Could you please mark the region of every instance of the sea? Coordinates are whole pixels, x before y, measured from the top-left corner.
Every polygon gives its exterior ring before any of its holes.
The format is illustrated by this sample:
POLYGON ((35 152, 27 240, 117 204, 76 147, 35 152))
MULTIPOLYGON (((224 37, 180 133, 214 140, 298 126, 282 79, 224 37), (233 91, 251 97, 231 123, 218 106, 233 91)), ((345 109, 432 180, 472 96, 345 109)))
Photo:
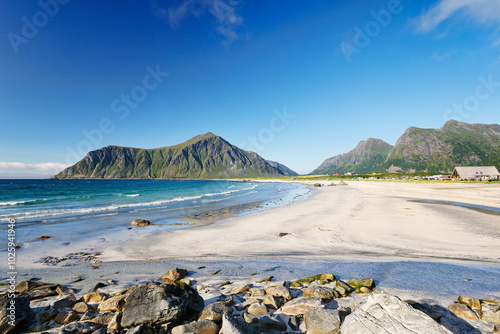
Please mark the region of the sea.
POLYGON ((186 217, 203 216, 203 212, 210 212, 225 209, 239 216, 288 204, 310 197, 314 190, 310 186, 294 183, 210 181, 138 180, 68 180, 46 179, 44 180, 0 180, 0 251, 7 252, 9 222, 15 222, 15 243, 19 246, 18 253, 26 260, 35 262, 47 254, 54 256, 63 256, 69 252, 96 251, 147 233, 158 233, 164 231, 183 228, 192 228, 193 224, 186 217), (130 222, 137 218, 150 220, 152 224, 144 228, 131 228, 130 222))

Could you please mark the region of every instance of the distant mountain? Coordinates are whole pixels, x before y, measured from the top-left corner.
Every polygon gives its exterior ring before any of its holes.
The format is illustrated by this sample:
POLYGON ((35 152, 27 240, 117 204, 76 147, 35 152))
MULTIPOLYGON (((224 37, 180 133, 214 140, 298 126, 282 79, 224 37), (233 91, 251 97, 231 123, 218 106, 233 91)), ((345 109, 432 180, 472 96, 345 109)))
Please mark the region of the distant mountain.
POLYGON ((296 176, 300 175, 286 166, 275 161, 267 160, 268 163, 272 166, 277 169, 281 172, 286 176, 296 176))
POLYGON ((500 124, 469 124, 450 120, 440 129, 423 129, 412 127, 408 128, 398 140, 396 144, 389 154, 387 160, 382 167, 383 170, 410 172, 414 171, 451 172, 455 166, 463 166, 486 165, 500 166, 500 124))
POLYGON ((145 149, 114 146, 110 146, 97 150, 88 153, 86 157, 74 165, 67 168, 52 178, 94 178, 98 179, 119 178, 184 178, 203 179, 253 177, 277 177, 286 175, 279 169, 272 166, 265 160, 254 152, 243 150, 231 144, 222 138, 211 133, 197 136, 179 145, 153 149, 145 149))
POLYGON ((382 140, 373 138, 369 138, 368 140, 360 142, 356 147, 356 148, 347 153, 338 155, 325 160, 318 168, 314 170, 311 174, 316 175, 321 175, 337 173, 342 174, 349 172, 357 174, 362 174, 369 173, 381 167, 385 162, 390 150, 392 149, 392 145, 387 143, 382 140))

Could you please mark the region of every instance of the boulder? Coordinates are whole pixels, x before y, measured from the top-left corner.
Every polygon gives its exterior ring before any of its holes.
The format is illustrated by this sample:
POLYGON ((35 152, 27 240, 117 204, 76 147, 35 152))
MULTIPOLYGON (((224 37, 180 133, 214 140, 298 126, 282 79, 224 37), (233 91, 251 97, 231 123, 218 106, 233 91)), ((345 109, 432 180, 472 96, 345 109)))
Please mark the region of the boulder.
POLYGON ((276 297, 271 295, 268 295, 264 296, 262 303, 267 307, 271 309, 276 310, 280 308, 284 303, 284 299, 281 297, 276 297))
POLYGON ((103 301, 99 304, 98 309, 103 312, 118 312, 122 311, 125 306, 127 296, 123 295, 122 296, 118 296, 112 297, 103 301))
POLYGON ((42 286, 38 289, 36 289, 28 290, 22 294, 31 300, 43 298, 57 295, 57 292, 53 289, 48 287, 46 288, 42 286))
POLYGON ((302 315, 315 308, 321 306, 321 299, 316 297, 299 297, 288 302, 282 306, 281 311, 288 315, 302 315))
POLYGON ((305 314, 304 319, 307 330, 307 334, 340 334, 340 316, 338 310, 329 309, 325 309, 321 307, 317 307, 309 311, 305 314))
POLYGON ((72 310, 78 313, 85 313, 89 311, 93 310, 87 303, 83 302, 78 302, 73 306, 72 310))
POLYGON ((22 293, 37 287, 43 286, 44 284, 43 282, 35 281, 21 281, 15 286, 15 290, 13 290, 17 293, 22 293))
POLYGON ((56 293, 60 295, 71 294, 75 295, 77 291, 75 289, 69 288, 62 286, 58 286, 56 289, 56 293))
POLYGON ((93 317, 93 318, 89 320, 94 323, 100 324, 104 326, 108 326, 110 324, 117 313, 111 312, 106 312, 104 313, 100 313, 93 317))
POLYGON ((9 298, 9 294, 0 294, 0 333, 7 334, 19 332, 21 328, 27 324, 34 318, 34 314, 30 307, 30 302, 28 298, 20 296, 13 298, 9 298))
POLYGON ((268 313, 268 310, 266 306, 262 304, 258 303, 253 303, 255 304, 250 305, 248 309, 247 310, 248 314, 255 316, 262 315, 268 313))
POLYGON ((204 301, 194 289, 184 284, 162 284, 154 282, 141 285, 127 297, 127 302, 123 310, 122 327, 130 327, 153 322, 158 323, 163 323, 181 320, 187 315, 202 311, 204 307, 204 301))
POLYGON ((261 332, 284 332, 287 330, 287 326, 279 317, 271 315, 263 315, 254 317, 251 321, 251 325, 257 328, 261 332))
POLYGON ((342 324, 341 329, 342 334, 370 334, 374 333, 397 334, 451 334, 451 332, 420 311, 416 310, 406 303, 394 296, 383 293, 374 293, 367 298, 366 302, 360 305, 354 312, 347 316, 342 324))
POLYGON ((55 309, 58 309, 71 307, 76 304, 76 299, 74 295, 72 294, 67 294, 59 297, 52 303, 52 307, 55 309))
POLYGON ((76 312, 72 311, 62 311, 61 313, 60 311, 54 319, 54 322, 58 324, 65 325, 75 321, 79 320, 80 317, 79 316, 76 312))
POLYGON ((292 295, 290 291, 286 287, 282 286, 272 286, 265 288, 266 293, 270 295, 272 295, 276 297, 282 297, 286 300, 290 300, 292 299, 292 295))
POLYGON ((459 295, 457 302, 463 304, 467 306, 474 311, 478 312, 479 314, 481 311, 481 303, 479 299, 474 297, 462 295, 460 297, 459 295))
POLYGON ((453 313, 456 316, 463 319, 477 320, 479 319, 478 315, 467 306, 463 304, 458 303, 454 303, 448 307, 449 311, 453 313))
POLYGON ((252 297, 262 297, 266 295, 266 293, 264 289, 262 288, 252 288, 249 290, 251 298, 252 297))
POLYGON ((109 329, 113 329, 119 331, 122 329, 121 322, 122 317, 122 313, 120 312, 118 312, 114 314, 114 315, 108 323, 107 328, 109 329))
POLYGON ((362 287, 368 288, 369 289, 373 289, 375 286, 374 280, 372 279, 350 279, 347 283, 352 289, 356 290, 362 287))
POLYGON ((237 286, 232 288, 230 292, 232 295, 241 293, 246 292, 250 290, 250 286, 248 285, 244 285, 240 286, 237 286))
POLYGON ((82 298, 83 302, 88 303, 98 303, 104 301, 107 297, 107 295, 103 293, 93 292, 94 293, 85 294, 82 298))
POLYGON ((86 321, 82 321, 84 322, 75 322, 65 325, 60 332, 65 333, 79 333, 77 334, 84 333, 93 333, 101 328, 101 325, 86 321))
POLYGON ((131 226, 136 227, 144 227, 150 225, 151 223, 150 221, 142 219, 134 219, 130 224, 131 226))
POLYGON ((56 316, 58 312, 54 310, 48 309, 43 311, 38 314, 38 317, 41 323, 45 323, 51 321, 49 320, 53 320, 56 316))
POLYGON ((228 307, 225 302, 221 301, 219 301, 214 303, 210 304, 204 308, 198 320, 198 321, 205 320, 210 320, 216 323, 220 324, 222 321, 222 316, 226 313, 232 313, 232 309, 228 307))
POLYGON ((260 331, 243 321, 242 319, 236 318, 228 314, 223 315, 222 332, 225 334, 260 334, 260 331))
POLYGON ((194 333, 199 334, 218 334, 220 329, 218 325, 212 321, 206 319, 200 321, 178 326, 173 328, 171 333, 174 334, 194 333))
POLYGON ((188 270, 184 269, 175 268, 169 271, 161 277, 161 280, 169 283, 176 282, 184 278, 188 275, 188 270))
POLYGON ((315 297, 319 298, 325 303, 327 303, 336 298, 339 297, 338 293, 332 289, 315 285, 312 285, 305 289, 304 288, 303 295, 305 297, 315 297))

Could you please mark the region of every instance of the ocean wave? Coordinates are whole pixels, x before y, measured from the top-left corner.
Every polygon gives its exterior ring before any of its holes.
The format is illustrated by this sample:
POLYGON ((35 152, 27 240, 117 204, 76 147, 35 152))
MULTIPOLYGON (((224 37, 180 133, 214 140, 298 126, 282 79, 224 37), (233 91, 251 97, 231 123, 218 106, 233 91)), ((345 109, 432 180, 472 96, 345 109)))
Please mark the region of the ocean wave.
POLYGON ((138 194, 131 194, 127 195, 124 196, 128 197, 137 197, 140 195, 138 194))
POLYGON ((24 201, 16 201, 0 202, 0 207, 3 206, 10 206, 21 205, 31 203, 35 203, 41 201, 45 201, 43 200, 28 200, 24 201))

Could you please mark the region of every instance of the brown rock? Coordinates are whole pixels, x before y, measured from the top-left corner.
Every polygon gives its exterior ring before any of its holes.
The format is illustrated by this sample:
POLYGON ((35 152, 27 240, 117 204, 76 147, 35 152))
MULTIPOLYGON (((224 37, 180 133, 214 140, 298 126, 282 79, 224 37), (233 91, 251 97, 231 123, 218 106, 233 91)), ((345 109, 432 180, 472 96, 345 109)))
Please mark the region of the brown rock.
POLYGON ((57 313, 57 312, 51 310, 49 311, 42 311, 38 316, 40 320, 41 323, 45 323, 49 321, 54 319, 56 317, 57 313))
POLYGON ((454 303, 448 307, 449 311, 451 312, 458 317, 463 319, 478 320, 479 320, 479 318, 476 313, 467 307, 466 305, 458 303, 454 303))
POLYGON ((334 299, 334 298, 338 297, 337 292, 329 288, 319 286, 315 285, 312 285, 305 289, 304 288, 303 295, 305 297, 316 297, 320 298, 323 302, 327 303, 334 299))
POLYGON ((198 321, 205 320, 210 320, 216 323, 220 324, 222 321, 222 316, 226 313, 232 313, 232 309, 228 307, 224 301, 219 301, 214 303, 213 303, 206 306, 203 310, 198 320, 198 321))
POLYGON ((113 329, 119 331, 122 329, 121 322, 122 314, 121 312, 117 312, 109 322, 107 326, 109 330, 110 329, 113 329))
POLYGON ((282 312, 288 315, 302 315, 314 308, 321 306, 321 299, 316 297, 299 297, 288 302, 281 308, 282 312))
POLYGON ((284 302, 283 298, 281 297, 277 297, 270 295, 266 295, 263 300, 262 303, 268 307, 268 308, 276 310, 283 306, 284 302))
POLYGON ((84 302, 87 303, 98 303, 104 301, 107 297, 107 295, 103 293, 94 292, 85 295, 82 297, 84 302))
POLYGON ((185 269, 173 268, 175 269, 173 269, 169 271, 161 277, 161 280, 167 282, 176 282, 184 278, 188 275, 188 271, 185 269))
POLYGON ((91 322, 99 324, 106 326, 108 326, 111 322, 117 313, 109 312, 105 312, 107 313, 102 313, 98 314, 90 320, 91 322))
POLYGON ((500 304, 483 304, 482 306, 482 310, 481 319, 485 321, 495 322, 500 323, 500 304))
POLYGON ((58 324, 65 325, 72 322, 76 321, 80 318, 78 314, 76 312, 72 311, 63 311, 58 313, 54 320, 54 322, 58 324))
POLYGON ((219 334, 220 327, 215 323, 209 320, 203 320, 196 322, 192 323, 175 327, 172 330, 172 334, 194 333, 199 334, 219 334))
POLYGON ((463 304, 467 306, 471 309, 479 313, 481 312, 481 303, 479 299, 469 296, 462 295, 458 297, 458 301, 456 302, 463 304))
POLYGON ((20 293, 22 293, 34 288, 40 286, 44 285, 44 283, 35 281, 22 281, 18 283, 15 288, 15 292, 20 293))
POLYGON ((250 286, 248 285, 243 285, 241 286, 237 286, 231 289, 230 294, 237 294, 249 291, 250 290, 250 286))
POLYGON ((103 312, 118 312, 122 311, 125 306, 126 302, 126 297, 128 296, 123 295, 122 296, 118 296, 112 297, 103 301, 99 304, 98 309, 103 312))
POLYGON ((134 219, 130 224, 135 227, 142 227, 150 225, 151 223, 150 221, 142 219, 134 219))
POLYGON ((252 297, 262 297, 266 295, 266 293, 264 289, 262 288, 252 288, 249 290, 251 298, 252 297))
POLYGON ((79 302, 75 304, 72 309, 76 312, 79 313, 85 313, 89 311, 93 310, 87 303, 83 302, 79 302))

